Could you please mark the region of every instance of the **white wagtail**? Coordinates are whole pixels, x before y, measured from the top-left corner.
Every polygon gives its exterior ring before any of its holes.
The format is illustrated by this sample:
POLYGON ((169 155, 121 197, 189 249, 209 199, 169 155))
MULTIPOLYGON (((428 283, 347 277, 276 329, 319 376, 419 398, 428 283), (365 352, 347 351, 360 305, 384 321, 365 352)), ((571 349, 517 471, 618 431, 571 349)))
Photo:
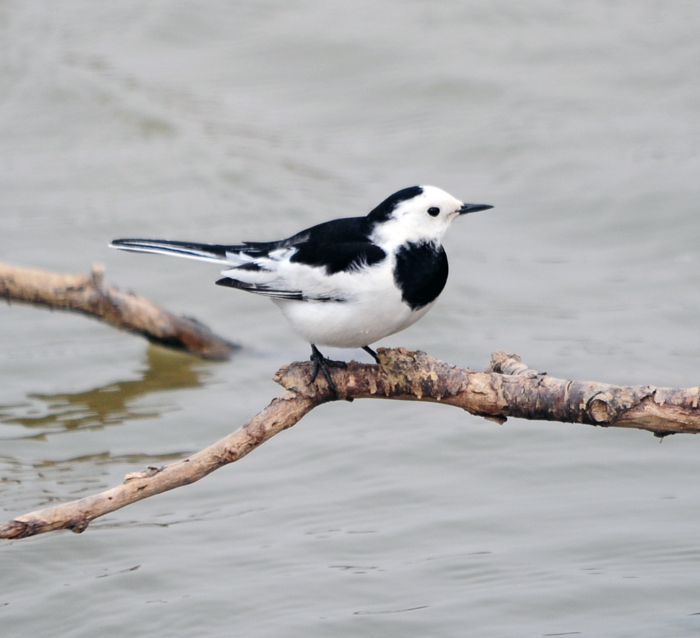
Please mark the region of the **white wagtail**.
POLYGON ((311 344, 314 367, 311 383, 322 370, 331 390, 336 390, 327 366, 345 364, 325 359, 316 345, 364 349, 379 363, 378 355, 368 346, 382 338, 408 328, 430 310, 445 286, 448 275, 448 262, 441 240, 452 221, 460 215, 490 209, 490 205, 466 204, 434 186, 414 186, 394 193, 364 217, 338 219, 319 224, 283 240, 270 242, 247 242, 237 245, 208 244, 179 241, 140 239, 119 239, 112 242, 111 247, 131 251, 167 254, 228 265, 216 283, 269 297, 281 310, 296 332, 311 344))

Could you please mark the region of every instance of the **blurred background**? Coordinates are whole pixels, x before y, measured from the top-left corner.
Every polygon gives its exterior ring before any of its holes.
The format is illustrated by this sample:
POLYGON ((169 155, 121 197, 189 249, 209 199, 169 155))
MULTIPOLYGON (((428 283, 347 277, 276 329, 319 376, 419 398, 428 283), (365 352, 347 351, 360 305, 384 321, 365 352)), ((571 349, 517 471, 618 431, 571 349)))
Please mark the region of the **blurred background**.
MULTIPOLYGON (((483 368, 497 348, 517 352, 531 366, 559 377, 627 384, 691 387, 699 382, 700 6, 691 1, 607 0, 565 4, 551 0, 290 2, 8 0, 0 1, 0 259, 19 265, 78 273, 103 262, 107 281, 147 296, 171 311, 194 316, 245 347, 228 363, 212 363, 164 350, 87 318, 16 305, 0 307, 0 504, 4 518, 93 493, 120 482, 126 473, 181 458, 236 429, 281 391, 270 379, 279 366, 310 353, 268 300, 215 286, 216 265, 108 250, 110 239, 131 236, 218 242, 280 239, 328 218, 362 215, 400 187, 433 183, 463 200, 496 206, 455 222, 446 240, 451 278, 437 306, 418 325, 375 345, 417 348, 457 365, 483 368)), ((700 631, 700 442, 689 435, 658 440, 644 432, 511 420, 500 426, 444 406, 361 401, 323 406, 240 462, 188 487, 138 503, 95 522, 80 536, 62 532, 0 545, 0 621, 5 636, 192 636, 528 636, 697 636, 700 631)), ((328 356, 370 361, 362 351, 327 350, 328 356)))

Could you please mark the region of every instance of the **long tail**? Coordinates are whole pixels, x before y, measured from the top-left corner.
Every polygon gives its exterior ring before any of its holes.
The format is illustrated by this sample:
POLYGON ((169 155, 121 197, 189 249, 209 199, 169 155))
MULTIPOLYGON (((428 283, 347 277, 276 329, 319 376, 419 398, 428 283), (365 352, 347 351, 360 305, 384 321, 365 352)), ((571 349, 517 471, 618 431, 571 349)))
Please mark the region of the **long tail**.
POLYGON ((238 252, 246 247, 244 246, 207 244, 179 241, 140 239, 116 239, 109 246, 120 250, 170 255, 217 263, 225 262, 235 264, 240 261, 236 257, 238 252))

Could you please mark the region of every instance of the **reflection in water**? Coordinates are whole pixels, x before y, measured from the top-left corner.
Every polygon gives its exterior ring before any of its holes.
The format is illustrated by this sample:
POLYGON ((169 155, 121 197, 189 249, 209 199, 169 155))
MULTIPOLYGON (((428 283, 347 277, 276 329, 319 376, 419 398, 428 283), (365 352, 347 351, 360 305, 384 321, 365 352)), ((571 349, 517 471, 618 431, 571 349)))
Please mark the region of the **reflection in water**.
POLYGON ((154 393, 168 390, 200 387, 208 375, 200 369, 204 364, 201 360, 188 355, 172 352, 156 346, 149 346, 147 353, 146 368, 139 380, 114 383, 81 393, 52 395, 30 394, 26 403, 12 406, 0 406, 0 423, 21 425, 30 428, 42 428, 41 435, 51 432, 84 428, 98 428, 108 425, 119 424, 126 420, 154 418, 168 410, 171 406, 140 408, 133 405, 135 399, 154 393))

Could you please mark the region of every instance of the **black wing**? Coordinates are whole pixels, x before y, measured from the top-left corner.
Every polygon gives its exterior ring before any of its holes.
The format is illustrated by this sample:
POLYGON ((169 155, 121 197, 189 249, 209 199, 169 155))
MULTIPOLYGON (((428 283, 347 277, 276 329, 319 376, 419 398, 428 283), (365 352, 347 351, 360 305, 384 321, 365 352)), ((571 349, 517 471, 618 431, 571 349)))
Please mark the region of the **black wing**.
POLYGON ((343 218, 323 223, 302 231, 287 239, 275 242, 263 243, 246 242, 242 252, 253 257, 265 257, 275 250, 283 248, 297 248, 290 261, 316 267, 325 267, 327 274, 357 270, 364 266, 378 263, 386 257, 385 251, 371 242, 370 237, 372 225, 366 218, 343 218))

